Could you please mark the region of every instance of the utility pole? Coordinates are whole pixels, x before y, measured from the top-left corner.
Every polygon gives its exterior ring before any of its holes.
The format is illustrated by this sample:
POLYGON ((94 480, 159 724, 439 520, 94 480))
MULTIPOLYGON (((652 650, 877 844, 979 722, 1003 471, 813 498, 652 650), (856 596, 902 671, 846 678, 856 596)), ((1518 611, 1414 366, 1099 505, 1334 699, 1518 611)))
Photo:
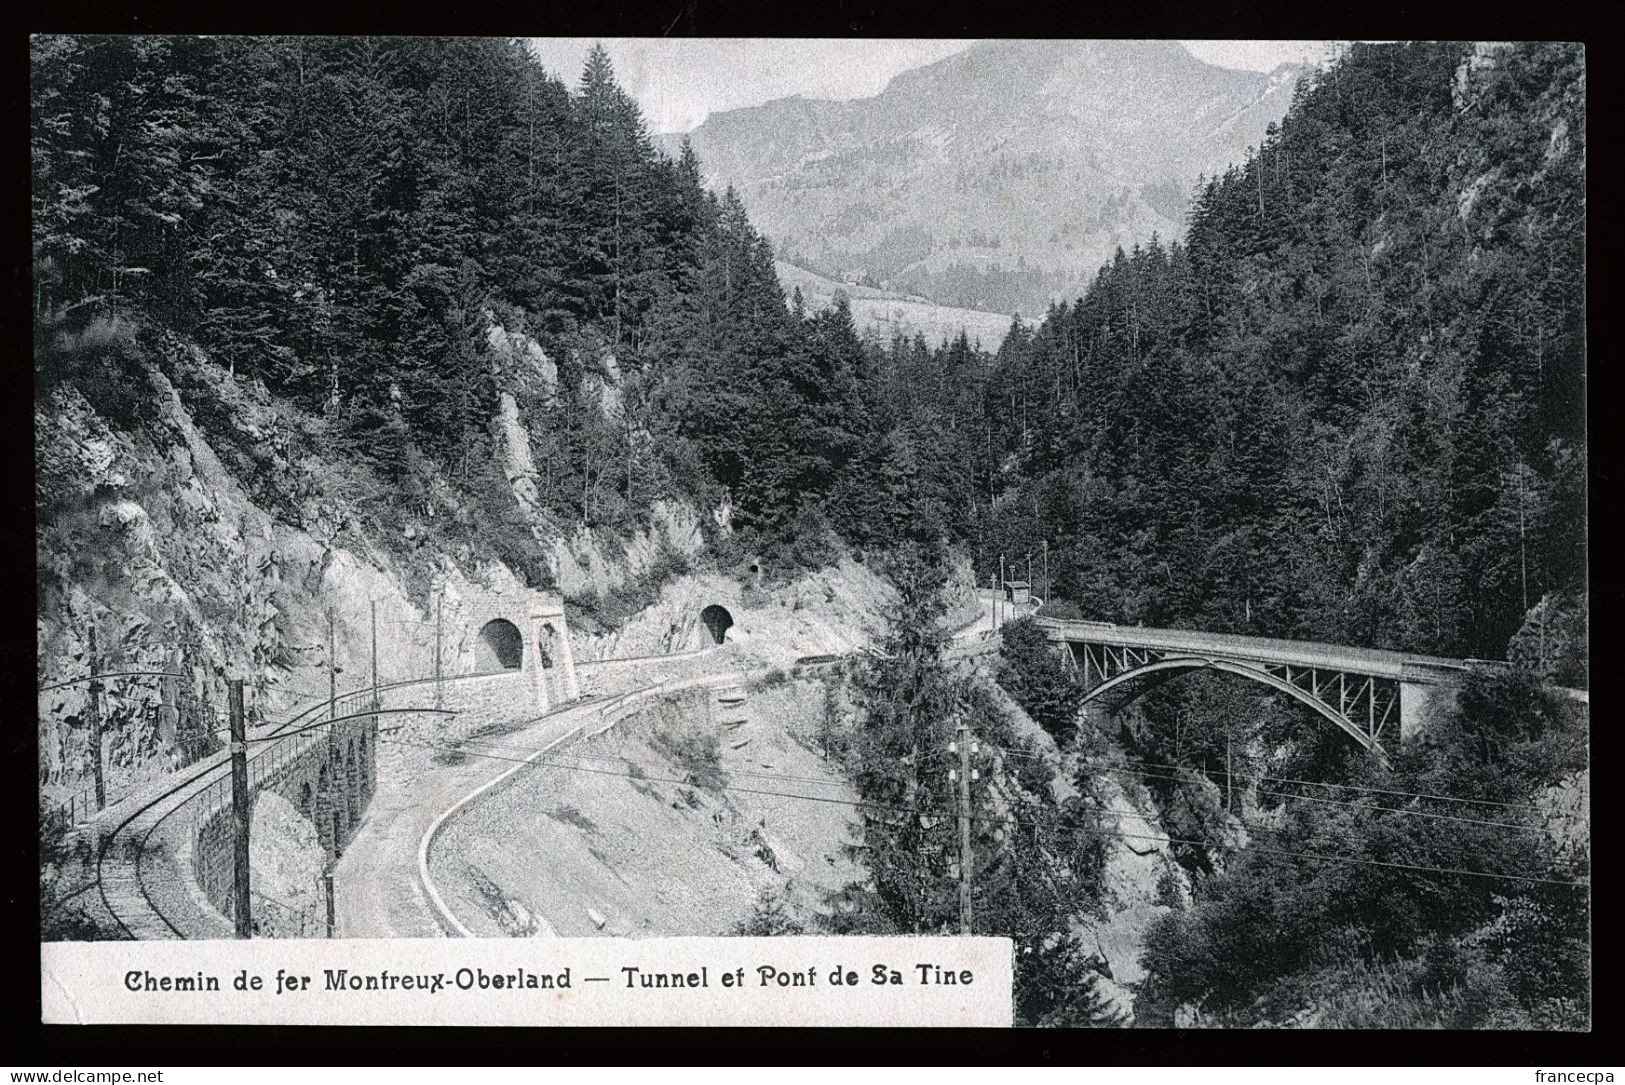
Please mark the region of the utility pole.
POLYGON ((335 615, 330 611, 328 617, 328 643, 327 662, 329 674, 329 720, 336 718, 336 674, 335 637, 335 615))
POLYGON ((1026 554, 1027 574, 1027 581, 1030 599, 1032 591, 1033 578, 1032 573, 1032 555, 1030 551, 1026 554))
POLYGON ((243 704, 243 679, 235 678, 229 681, 228 696, 230 736, 230 753, 234 831, 234 893, 236 938, 247 939, 252 937, 252 925, 250 891, 250 800, 246 759, 247 746, 243 704))
POLYGON ((1519 522, 1520 568, 1523 612, 1527 613, 1529 609, 1528 596, 1527 555, 1525 536, 1525 477, 1521 460, 1518 465, 1519 493, 1519 522))
POLYGON ((335 936, 336 916, 334 889, 334 868, 332 858, 327 858, 324 864, 323 876, 326 916, 326 937, 330 939, 335 936))
POLYGON ((436 708, 444 708, 444 695, 442 669, 442 639, 443 595, 437 595, 436 604, 435 633, 435 670, 436 708))
POLYGON ((972 934, 972 909, 971 886, 972 855, 970 807, 971 801, 970 783, 972 778, 971 757, 972 751, 968 724, 962 717, 958 725, 956 746, 959 757, 958 781, 959 869, 960 876, 959 893, 961 935, 972 934))
POLYGON ((1011 620, 1011 613, 1008 606, 1004 606, 1004 555, 999 553, 999 584, 998 588, 999 598, 999 609, 1003 609, 1004 613, 1004 620, 1011 620))
POLYGON ((371 616, 371 661, 372 683, 372 706, 375 710, 379 706, 378 691, 377 623, 376 614, 376 600, 372 600, 370 604, 371 616))
MULTIPOLYGON (((102 686, 100 680, 93 678, 89 686, 89 702, 88 709, 90 733, 89 737, 92 757, 96 811, 100 811, 105 807, 106 801, 103 759, 103 735, 100 696, 102 686)), ((101 661, 99 656, 94 618, 90 619, 88 637, 90 673, 94 676, 101 674, 101 661)))
MULTIPOLYGON (((330 610, 328 618, 329 721, 336 719, 336 653, 335 616, 330 610)), ((326 937, 334 938, 335 922, 335 911, 333 877, 333 859, 331 854, 324 854, 323 880, 326 914, 326 937)), ((333 727, 328 728, 329 743, 333 741, 333 727)))
POLYGON ((1050 603, 1050 585, 1048 563, 1048 547, 1046 538, 1042 542, 1043 552, 1043 567, 1044 587, 1043 600, 1046 605, 1050 603))
POLYGON ((1226 809, 1229 813, 1233 808, 1232 735, 1227 727, 1226 760, 1226 809))

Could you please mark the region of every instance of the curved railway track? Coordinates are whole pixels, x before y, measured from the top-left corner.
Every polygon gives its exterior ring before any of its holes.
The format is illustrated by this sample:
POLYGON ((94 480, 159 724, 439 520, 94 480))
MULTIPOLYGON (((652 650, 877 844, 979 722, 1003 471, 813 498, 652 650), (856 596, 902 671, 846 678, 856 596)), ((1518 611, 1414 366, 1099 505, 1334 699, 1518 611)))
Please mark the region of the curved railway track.
MULTIPOLYGON (((170 817, 229 774, 229 757, 219 757, 140 805, 125 816, 101 839, 96 855, 94 880, 58 901, 62 904, 96 888, 104 906, 126 938, 160 937, 186 938, 155 897, 143 873, 143 860, 149 852, 149 842, 170 817), (108 891, 109 883, 128 879, 145 904, 144 910, 162 926, 137 924, 111 901, 108 891), (128 871, 109 871, 109 855, 128 855, 128 871), (148 816, 168 802, 169 806, 154 817, 148 816)), ((273 754, 274 744, 343 720, 375 714, 369 709, 352 715, 311 721, 329 711, 326 698, 248 741, 263 746, 249 757, 251 773, 255 762, 273 754)), ((401 680, 376 686, 377 693, 435 683, 436 677, 401 680)), ((577 670, 604 664, 656 660, 669 656, 645 656, 582 661, 577 670)), ((334 707, 375 692, 371 685, 339 695, 333 701, 334 707)), ((455 682, 513 673, 506 670, 443 677, 440 681, 455 682)), ((429 707, 379 710, 378 714, 435 711, 429 707)), ((670 655, 675 656, 696 656, 712 649, 706 648, 670 655)))
POLYGON ((694 677, 660 680, 616 695, 578 701, 566 707, 564 711, 581 710, 586 718, 569 730, 464 794, 439 814, 418 840, 416 874, 420 888, 434 913, 435 920, 450 937, 473 937, 472 932, 454 915, 430 872, 430 854, 437 837, 461 810, 489 791, 495 790, 524 769, 547 765, 546 756, 559 747, 585 734, 599 735, 621 720, 630 708, 652 696, 694 688, 723 688, 738 684, 765 673, 765 669, 754 671, 728 671, 694 677))
MULTIPOLYGON (((229 759, 216 760, 146 802, 129 814, 102 839, 97 856, 95 885, 106 908, 128 938, 140 937, 107 896, 106 858, 117 849, 133 854, 131 861, 131 876, 149 911, 160 921, 172 937, 185 937, 154 898, 141 870, 152 837, 172 815, 186 806, 192 796, 184 797, 139 830, 139 838, 132 842, 125 836, 142 817, 161 805, 174 799, 208 777, 219 777, 229 772, 229 759)), ((256 742, 293 738, 311 728, 303 728, 289 735, 288 730, 328 711, 329 704, 324 700, 276 726, 269 733, 250 740, 256 742)), ((434 682, 432 678, 413 679, 378 685, 378 692, 434 682)), ((334 705, 374 693, 369 685, 334 698, 334 705)), ((265 746, 250 757, 250 763, 270 754, 271 747, 265 746)), ((317 721, 311 727, 325 726, 352 716, 317 721)), ((446 680, 485 676, 467 675, 446 680)))

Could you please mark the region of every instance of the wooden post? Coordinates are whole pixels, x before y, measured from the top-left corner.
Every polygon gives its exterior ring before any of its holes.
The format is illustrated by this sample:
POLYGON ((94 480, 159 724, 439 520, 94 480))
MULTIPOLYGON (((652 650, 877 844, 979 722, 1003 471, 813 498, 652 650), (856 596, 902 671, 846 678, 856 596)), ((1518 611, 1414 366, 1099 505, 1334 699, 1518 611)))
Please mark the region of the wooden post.
POLYGON ((968 723, 961 719, 957 729, 959 760, 958 805, 960 868, 959 900, 961 935, 972 934, 972 907, 971 888, 972 852, 970 811, 971 753, 968 723))
POLYGON ((436 708, 444 708, 444 695, 442 663, 443 596, 437 596, 436 605, 435 634, 435 657, 434 666, 436 697, 436 708))
POLYGON ((376 615, 376 601, 372 600, 370 604, 371 616, 371 665, 372 687, 372 707, 376 709, 379 705, 378 692, 377 620, 376 615))
MULTIPOLYGON (((106 806, 103 741, 100 695, 102 687, 98 679, 93 678, 89 686, 89 697, 88 712, 96 810, 100 811, 106 806)), ((88 635, 90 673, 94 676, 101 674, 101 662, 98 649, 95 622, 91 619, 88 635)))
POLYGON ((1043 601, 1047 606, 1050 601, 1050 584, 1048 564, 1048 554, 1047 537, 1043 542, 1043 566, 1044 588, 1043 601))
POLYGON ((330 610, 328 617, 328 647, 327 660, 329 675, 329 720, 336 718, 336 669, 335 642, 335 617, 330 610))
POLYGON ((1233 811, 1233 787, 1232 764, 1232 735, 1227 727, 1226 766, 1226 808, 1227 812, 1233 811))
POLYGON ((1520 553, 1520 570, 1522 597, 1522 609, 1525 614, 1529 611, 1528 592, 1525 508, 1525 481, 1521 460, 1518 468, 1519 488, 1519 531, 1520 553))
POLYGON ((250 890, 250 855, 249 851, 251 808, 246 760, 247 747, 243 705, 243 680, 230 679, 228 700, 230 735, 230 753, 234 831, 234 893, 236 938, 246 939, 252 937, 252 924, 250 890))
POLYGON ((1004 612, 1004 620, 1011 620, 1011 609, 1004 605, 1004 555, 999 553, 999 584, 998 588, 999 604, 999 609, 1004 612))

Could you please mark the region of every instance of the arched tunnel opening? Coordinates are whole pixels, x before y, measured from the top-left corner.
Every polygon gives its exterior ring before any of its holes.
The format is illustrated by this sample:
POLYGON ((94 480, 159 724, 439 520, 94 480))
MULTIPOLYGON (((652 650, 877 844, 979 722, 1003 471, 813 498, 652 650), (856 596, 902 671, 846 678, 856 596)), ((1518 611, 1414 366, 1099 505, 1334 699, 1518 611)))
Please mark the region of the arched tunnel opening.
POLYGON ((478 637, 477 660, 477 671, 518 670, 522 667, 523 647, 522 636, 518 628, 511 622, 501 618, 488 621, 481 629, 478 637))
POLYGON ((724 643, 727 630, 734 624, 731 614, 726 608, 716 604, 712 604, 703 609, 700 616, 702 622, 711 636, 713 643, 720 645, 724 643))

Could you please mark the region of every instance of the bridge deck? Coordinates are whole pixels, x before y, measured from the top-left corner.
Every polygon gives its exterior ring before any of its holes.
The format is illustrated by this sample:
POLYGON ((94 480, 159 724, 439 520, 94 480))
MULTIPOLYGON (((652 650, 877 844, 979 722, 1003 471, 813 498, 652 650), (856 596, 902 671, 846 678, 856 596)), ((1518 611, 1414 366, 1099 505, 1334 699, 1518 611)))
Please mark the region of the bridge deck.
POLYGON ((1040 623, 1052 641, 1088 643, 1172 651, 1272 664, 1283 664, 1349 672, 1383 678, 1428 681, 1445 677, 1440 672, 1459 672, 1471 669, 1469 661, 1387 650, 1358 648, 1305 641, 1165 629, 1094 622, 1040 618, 1040 623))

